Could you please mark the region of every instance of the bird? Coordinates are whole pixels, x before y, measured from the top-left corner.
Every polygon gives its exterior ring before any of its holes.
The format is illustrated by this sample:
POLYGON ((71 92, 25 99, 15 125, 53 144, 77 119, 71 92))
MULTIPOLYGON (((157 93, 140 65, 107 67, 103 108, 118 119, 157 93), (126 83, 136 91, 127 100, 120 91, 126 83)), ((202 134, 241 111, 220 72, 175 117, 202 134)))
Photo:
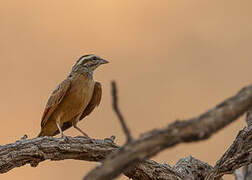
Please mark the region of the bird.
POLYGON ((95 107, 99 105, 101 100, 102 94, 102 88, 101 83, 94 80, 93 77, 94 70, 100 66, 100 65, 109 63, 108 61, 100 57, 93 54, 88 54, 80 57, 73 66, 69 74, 56 88, 51 94, 48 100, 43 113, 41 120, 41 130, 37 137, 46 136, 54 136, 60 133, 61 137, 66 138, 63 132, 71 127, 73 127, 79 131, 80 133, 89 138, 89 136, 77 126, 78 122, 87 116, 93 111, 95 107))

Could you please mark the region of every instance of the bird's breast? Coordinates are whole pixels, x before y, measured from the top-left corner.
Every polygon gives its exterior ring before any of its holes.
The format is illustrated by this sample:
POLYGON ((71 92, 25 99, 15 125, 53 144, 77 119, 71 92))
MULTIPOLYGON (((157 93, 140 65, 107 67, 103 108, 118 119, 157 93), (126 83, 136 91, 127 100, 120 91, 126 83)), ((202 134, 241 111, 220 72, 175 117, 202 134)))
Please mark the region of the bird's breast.
POLYGON ((69 94, 69 99, 71 99, 71 101, 75 101, 74 105, 75 104, 81 106, 87 106, 87 105, 91 99, 93 92, 94 88, 94 84, 95 84, 94 80, 88 76, 79 75, 73 79, 71 83, 71 87, 68 96, 69 94))
POLYGON ((88 76, 78 75, 77 75, 71 79, 71 86, 69 90, 60 104, 59 107, 62 111, 60 113, 63 117, 62 121, 65 122, 69 121, 71 119, 81 113, 82 113, 85 108, 86 108, 92 97, 95 83, 93 79, 88 76))

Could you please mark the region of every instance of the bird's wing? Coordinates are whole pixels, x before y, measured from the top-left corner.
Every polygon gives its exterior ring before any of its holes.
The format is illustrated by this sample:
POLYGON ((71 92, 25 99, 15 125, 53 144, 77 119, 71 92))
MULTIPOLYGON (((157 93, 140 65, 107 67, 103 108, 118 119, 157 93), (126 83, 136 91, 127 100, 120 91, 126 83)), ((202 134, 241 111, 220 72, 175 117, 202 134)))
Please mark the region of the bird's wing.
POLYGON ((46 105, 41 121, 41 126, 42 128, 46 125, 47 121, 56 108, 60 103, 64 97, 66 93, 69 89, 71 85, 71 83, 69 79, 65 79, 64 81, 60 83, 57 87, 52 93, 46 105))
MULTIPOLYGON (((89 115, 93 110, 95 107, 99 105, 101 100, 102 94, 102 87, 100 83, 99 82, 95 82, 95 84, 93 94, 91 99, 89 103, 83 112, 79 120, 81 120, 85 117, 89 115)), ((63 131, 71 127, 72 127, 72 121, 74 120, 71 120, 62 124, 64 125, 61 127, 62 131, 63 131)), ((59 134, 59 130, 57 130, 53 136, 59 134)))
POLYGON ((93 94, 91 99, 88 105, 83 112, 79 120, 81 120, 90 114, 94 109, 96 107, 100 104, 102 95, 102 88, 101 83, 97 82, 95 82, 95 84, 93 94))

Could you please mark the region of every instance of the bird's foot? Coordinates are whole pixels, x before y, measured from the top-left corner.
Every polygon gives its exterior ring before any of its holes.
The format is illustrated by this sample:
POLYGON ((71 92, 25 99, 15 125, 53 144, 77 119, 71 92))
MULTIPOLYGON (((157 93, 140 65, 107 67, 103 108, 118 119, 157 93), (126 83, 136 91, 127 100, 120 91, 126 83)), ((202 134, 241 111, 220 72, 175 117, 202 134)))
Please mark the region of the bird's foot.
POLYGON ((83 136, 84 137, 89 138, 90 140, 90 138, 85 132, 81 131, 80 131, 83 136))
POLYGON ((90 141, 91 143, 95 143, 95 140, 91 138, 86 134, 84 136, 84 133, 82 137, 84 137, 90 141))
POLYGON ((94 144, 95 142, 95 140, 90 138, 89 136, 89 138, 90 142, 94 144))
POLYGON ((81 132, 83 136, 81 137, 84 137, 90 140, 90 142, 95 143, 94 139, 90 138, 87 134, 82 131, 79 132, 81 132))

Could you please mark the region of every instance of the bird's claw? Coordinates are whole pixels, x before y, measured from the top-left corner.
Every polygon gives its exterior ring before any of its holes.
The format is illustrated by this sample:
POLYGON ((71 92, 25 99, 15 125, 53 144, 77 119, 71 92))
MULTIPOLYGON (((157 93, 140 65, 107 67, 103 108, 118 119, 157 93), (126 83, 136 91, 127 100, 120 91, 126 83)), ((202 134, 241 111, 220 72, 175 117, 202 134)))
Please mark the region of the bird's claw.
POLYGON ((95 143, 95 140, 91 138, 87 135, 83 135, 83 137, 84 137, 90 141, 91 143, 95 143))
POLYGON ((90 142, 94 144, 95 142, 95 140, 90 138, 89 137, 90 142))

